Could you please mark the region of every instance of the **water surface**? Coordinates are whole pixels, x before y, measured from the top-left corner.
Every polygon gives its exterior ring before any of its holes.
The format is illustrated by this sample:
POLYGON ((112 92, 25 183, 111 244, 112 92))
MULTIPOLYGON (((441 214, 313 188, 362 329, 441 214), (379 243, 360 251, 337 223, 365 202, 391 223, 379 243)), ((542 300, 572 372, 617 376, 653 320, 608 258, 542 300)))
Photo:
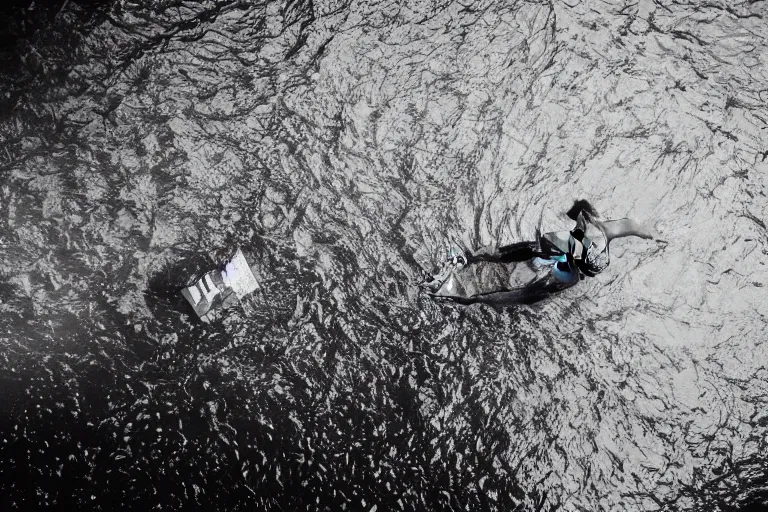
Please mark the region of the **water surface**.
POLYGON ((19 36, 3 67, 0 166, 0 377, 3 382, 0 499, 6 509, 62 505, 87 510, 140 509, 313 510, 725 510, 765 504, 768 382, 766 233, 768 34, 765 3, 543 2, 267 2, 142 0, 95 6, 70 1, 19 36), (611 245, 612 263, 605 272, 540 305, 505 308, 435 303, 417 291, 423 271, 439 263, 445 240, 469 246, 532 239, 534 232, 571 228, 564 212, 578 198, 588 198, 606 218, 634 217, 657 228, 668 244, 621 238, 611 245), (264 288, 218 324, 199 324, 176 291, 193 273, 216 266, 239 244, 255 257, 264 288))

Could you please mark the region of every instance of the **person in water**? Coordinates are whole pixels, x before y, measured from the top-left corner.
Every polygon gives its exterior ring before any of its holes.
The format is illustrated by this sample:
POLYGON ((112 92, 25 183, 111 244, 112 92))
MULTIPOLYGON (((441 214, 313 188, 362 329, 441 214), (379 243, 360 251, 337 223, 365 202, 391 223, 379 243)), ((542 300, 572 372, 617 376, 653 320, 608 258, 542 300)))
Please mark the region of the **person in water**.
POLYGON ((570 231, 567 239, 562 236, 562 232, 551 232, 540 236, 537 242, 519 242, 497 248, 493 245, 485 246, 465 256, 464 265, 476 261, 491 261, 504 262, 525 261, 536 257, 545 258, 564 253, 585 276, 594 277, 605 269, 610 263, 609 242, 618 237, 635 236, 646 239, 657 238, 655 234, 635 221, 627 218, 615 220, 601 221, 594 207, 586 200, 577 200, 566 214, 576 222, 576 226, 570 231))
MULTIPOLYGON (((570 232, 552 232, 537 236, 538 240, 515 243, 498 247, 494 244, 488 245, 469 253, 464 253, 457 249, 452 249, 449 253, 449 272, 453 269, 460 269, 478 262, 495 262, 507 264, 519 262, 531 262, 534 268, 552 267, 552 273, 557 282, 567 287, 573 285, 585 276, 593 277, 603 271, 610 263, 609 243, 613 239, 628 236, 636 236, 647 239, 657 238, 655 233, 630 218, 602 221, 593 206, 587 200, 577 200, 566 214, 577 223, 570 232)), ((445 271, 423 285, 436 294, 446 279, 445 271)))

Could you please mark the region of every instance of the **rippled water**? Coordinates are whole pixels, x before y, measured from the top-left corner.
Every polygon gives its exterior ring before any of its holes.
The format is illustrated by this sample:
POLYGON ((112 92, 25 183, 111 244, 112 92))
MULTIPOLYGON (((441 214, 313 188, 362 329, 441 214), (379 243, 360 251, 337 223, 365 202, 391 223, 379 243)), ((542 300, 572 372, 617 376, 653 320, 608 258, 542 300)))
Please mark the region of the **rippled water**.
POLYGON ((56 504, 80 509, 363 510, 734 510, 768 503, 768 375, 766 186, 768 182, 768 9, 764 2, 506 2, 124 1, 89 7, 73 0, 48 8, 5 54, 0 91, 0 210, 1 504, 9 510, 56 504), (446 239, 469 247, 531 239, 535 230, 570 229, 564 210, 583 196, 607 218, 634 217, 657 227, 669 244, 627 238, 613 242, 609 269, 541 305, 503 308, 435 303, 417 291, 423 271, 438 263, 446 239), (177 292, 191 274, 218 265, 238 244, 255 257, 264 288, 218 324, 200 325, 177 292))

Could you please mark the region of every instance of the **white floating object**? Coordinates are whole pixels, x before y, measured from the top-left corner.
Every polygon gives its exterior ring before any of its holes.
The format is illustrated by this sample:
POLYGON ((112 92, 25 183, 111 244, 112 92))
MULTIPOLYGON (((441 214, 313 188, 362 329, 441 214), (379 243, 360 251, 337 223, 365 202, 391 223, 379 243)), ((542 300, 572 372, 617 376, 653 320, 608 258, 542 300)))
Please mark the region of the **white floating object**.
POLYGON ((203 293, 206 299, 210 302, 212 302, 215 296, 220 293, 220 291, 213 282, 211 278, 210 274, 205 274, 198 285, 203 293), (201 282, 202 286, 199 286, 201 282))
POLYGON ((226 266, 223 275, 225 283, 234 290, 239 300, 256 290, 259 286, 255 277, 241 250, 239 247, 232 259, 226 266))
POLYGON ((194 306, 198 304, 202 298, 202 296, 200 292, 196 286, 192 286, 187 289, 189 294, 190 294, 192 300, 190 301, 192 304, 194 306))
POLYGON ((231 260, 225 265, 225 269, 221 271, 212 271, 205 274, 194 283, 183 289, 181 293, 193 307, 196 313, 203 321, 208 322, 216 315, 218 311, 231 305, 251 293, 259 287, 257 280, 241 249, 238 248, 231 260))

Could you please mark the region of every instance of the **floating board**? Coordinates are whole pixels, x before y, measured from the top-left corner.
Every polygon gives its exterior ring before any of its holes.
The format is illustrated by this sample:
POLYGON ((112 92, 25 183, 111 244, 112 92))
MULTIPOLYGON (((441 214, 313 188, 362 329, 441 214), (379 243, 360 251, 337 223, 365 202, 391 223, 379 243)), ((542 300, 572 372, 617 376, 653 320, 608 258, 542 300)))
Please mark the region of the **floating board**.
POLYGON ((222 271, 217 270, 211 271, 205 274, 196 281, 182 290, 182 294, 192 306, 199 318, 205 322, 209 322, 216 317, 219 311, 237 302, 260 287, 258 282, 241 249, 239 247, 222 271))

